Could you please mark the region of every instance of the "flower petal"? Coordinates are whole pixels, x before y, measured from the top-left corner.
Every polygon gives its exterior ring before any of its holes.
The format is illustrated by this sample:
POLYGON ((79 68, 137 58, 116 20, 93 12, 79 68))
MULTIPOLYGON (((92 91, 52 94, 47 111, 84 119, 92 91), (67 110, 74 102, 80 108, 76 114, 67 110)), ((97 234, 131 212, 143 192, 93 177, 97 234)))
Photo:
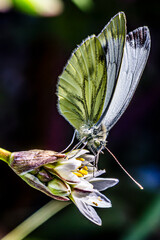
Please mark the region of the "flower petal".
POLYGON ((77 198, 72 196, 73 198, 72 200, 75 204, 81 213, 87 218, 94 223, 100 226, 101 224, 102 226, 102 222, 100 218, 92 206, 89 205, 83 201, 79 198, 77 198))
POLYGON ((66 167, 64 168, 68 169, 68 171, 73 171, 80 167, 82 163, 80 160, 73 159, 67 160, 69 159, 66 159, 59 162, 59 164, 54 168, 57 169, 59 167, 63 167, 61 168, 66 167))
POLYGON ((85 154, 82 156, 88 164, 89 163, 95 162, 95 156, 91 154, 85 154))
POLYGON ((63 180, 71 184, 75 184, 80 182, 81 180, 80 178, 73 173, 71 169, 76 170, 74 169, 73 169, 73 165, 69 165, 65 164, 63 165, 59 165, 56 167, 55 167, 54 171, 55 169, 55 174, 63 180))
POLYGON ((100 191, 103 191, 110 187, 112 187, 118 183, 119 181, 118 179, 110 178, 93 178, 90 180, 89 181, 94 187, 94 189, 96 189, 100 191))
POLYGON ((93 192, 93 185, 87 181, 83 179, 81 179, 81 181, 77 184, 75 185, 72 191, 73 192, 75 192, 75 195, 78 197, 83 197, 86 193, 86 192, 88 193, 93 192))
POLYGON ((72 196, 75 198, 82 199, 80 200, 88 204, 89 205, 91 205, 95 207, 108 208, 112 206, 111 203, 111 201, 104 195, 97 190, 91 188, 81 189, 77 189, 77 185, 72 192, 72 196))
POLYGON ((94 177, 97 177, 107 172, 106 171, 105 169, 102 170, 100 170, 96 171, 94 177))
POLYGON ((93 167, 92 166, 92 170, 91 167, 88 167, 88 174, 85 179, 89 181, 90 183, 90 180, 95 178, 105 173, 106 172, 104 168, 104 170, 98 170, 97 172, 97 169, 93 167))
POLYGON ((112 207, 111 202, 107 197, 98 191, 94 191, 94 192, 89 193, 87 196, 82 198, 81 200, 84 202, 85 202, 90 205, 95 207, 106 208, 112 207))
POLYGON ((61 178, 63 180, 70 184, 77 184, 82 180, 80 178, 73 173, 68 171, 65 171, 64 169, 61 171, 57 171, 57 176, 61 178))
POLYGON ((79 150, 81 149, 77 149, 72 151, 68 153, 67 154, 68 159, 69 158, 74 158, 72 157, 76 158, 85 154, 89 152, 89 151, 85 149, 79 150))

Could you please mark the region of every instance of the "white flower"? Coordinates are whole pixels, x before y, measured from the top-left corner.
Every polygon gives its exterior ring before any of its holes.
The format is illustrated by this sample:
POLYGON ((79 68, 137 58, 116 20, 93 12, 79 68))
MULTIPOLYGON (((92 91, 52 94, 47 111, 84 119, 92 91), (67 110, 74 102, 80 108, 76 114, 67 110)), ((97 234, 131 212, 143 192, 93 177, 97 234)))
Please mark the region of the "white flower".
POLYGON ((14 171, 25 181, 31 186, 41 191, 54 199, 63 201, 67 201, 72 200, 82 214, 91 221, 98 225, 102 224, 100 217, 97 214, 93 207, 106 208, 111 207, 111 201, 104 195, 99 191, 103 191, 110 187, 111 187, 118 183, 118 180, 113 178, 104 178, 98 177, 106 171, 104 170, 99 170, 93 165, 95 158, 93 155, 89 154, 89 150, 75 150, 66 154, 60 154, 52 151, 42 150, 31 150, 29 151, 25 151, 12 153, 10 159, 9 164, 14 171))
POLYGON ((68 154, 67 153, 67 158, 57 162, 57 166, 54 167, 54 170, 59 177, 68 183, 71 189, 71 193, 68 197, 72 200, 82 214, 91 221, 98 225, 102 224, 100 217, 97 214, 93 207, 108 208, 112 206, 110 200, 104 195, 99 191, 103 191, 110 187, 114 186, 118 183, 118 179, 110 178, 99 178, 97 177, 106 171, 104 170, 97 171, 97 169, 93 166, 91 162, 95 160, 93 155, 89 155, 87 150, 76 150, 68 154))

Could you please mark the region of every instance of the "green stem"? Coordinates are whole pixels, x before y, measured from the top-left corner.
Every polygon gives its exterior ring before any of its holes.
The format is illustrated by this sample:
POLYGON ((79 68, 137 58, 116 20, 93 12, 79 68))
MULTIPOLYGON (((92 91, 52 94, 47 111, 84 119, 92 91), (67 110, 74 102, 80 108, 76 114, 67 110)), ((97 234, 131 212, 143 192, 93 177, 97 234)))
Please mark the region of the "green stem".
POLYGON ((134 239, 143 240, 148 239, 148 237, 152 235, 150 234, 155 231, 158 227, 160 222, 160 194, 158 193, 154 200, 153 200, 148 208, 149 209, 146 209, 144 214, 140 220, 127 232, 125 236, 122 237, 122 240, 136 240, 134 239))
POLYGON ((71 203, 69 202, 64 202, 52 200, 28 218, 13 230, 3 238, 0 240, 21 240, 42 224, 59 211, 71 203))
POLYGON ((0 148, 0 159, 7 163, 9 163, 9 159, 11 154, 12 153, 2 148, 0 148))

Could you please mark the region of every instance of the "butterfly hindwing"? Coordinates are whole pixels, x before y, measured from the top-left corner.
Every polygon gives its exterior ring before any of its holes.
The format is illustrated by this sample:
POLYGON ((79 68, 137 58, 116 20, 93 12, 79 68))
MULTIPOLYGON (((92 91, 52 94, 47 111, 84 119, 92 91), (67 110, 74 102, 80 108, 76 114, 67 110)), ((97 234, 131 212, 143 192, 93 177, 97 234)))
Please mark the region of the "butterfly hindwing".
POLYGON ((149 30, 148 27, 141 27, 129 33, 126 37, 126 41, 122 63, 118 79, 109 108, 108 108, 107 112, 102 121, 106 125, 108 132, 118 120, 126 109, 135 91, 140 79, 147 61, 150 49, 150 43, 151 43, 149 30))
POLYGON ((107 77, 106 64, 106 60, 104 52, 102 47, 98 39, 94 36, 89 37, 72 53, 71 57, 68 62, 59 78, 57 95, 59 100, 58 104, 60 113, 78 130, 84 124, 92 125, 98 121, 102 112, 104 101, 106 94, 107 77))

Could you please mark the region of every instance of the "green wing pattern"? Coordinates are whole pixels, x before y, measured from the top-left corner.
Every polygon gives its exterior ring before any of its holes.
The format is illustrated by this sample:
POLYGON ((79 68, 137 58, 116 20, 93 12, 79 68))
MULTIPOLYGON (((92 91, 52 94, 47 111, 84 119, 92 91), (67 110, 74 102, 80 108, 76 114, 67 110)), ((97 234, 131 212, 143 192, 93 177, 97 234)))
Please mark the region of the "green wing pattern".
POLYGON ((104 28, 98 36, 98 38, 103 48, 106 55, 107 73, 107 89, 105 101, 103 111, 101 118, 99 121, 100 123, 107 111, 115 89, 117 82, 121 65, 123 55, 126 36, 126 20, 125 15, 123 12, 119 12, 118 14, 113 17, 110 21, 104 28))
POLYGON ((95 35, 91 35, 93 36, 87 38, 72 54, 68 62, 59 78, 57 95, 59 100, 58 105, 60 113, 78 130, 84 124, 91 126, 96 123, 99 119, 101 115, 103 108, 105 98, 106 94, 107 76, 106 65, 106 59, 104 51, 99 41, 95 35))

